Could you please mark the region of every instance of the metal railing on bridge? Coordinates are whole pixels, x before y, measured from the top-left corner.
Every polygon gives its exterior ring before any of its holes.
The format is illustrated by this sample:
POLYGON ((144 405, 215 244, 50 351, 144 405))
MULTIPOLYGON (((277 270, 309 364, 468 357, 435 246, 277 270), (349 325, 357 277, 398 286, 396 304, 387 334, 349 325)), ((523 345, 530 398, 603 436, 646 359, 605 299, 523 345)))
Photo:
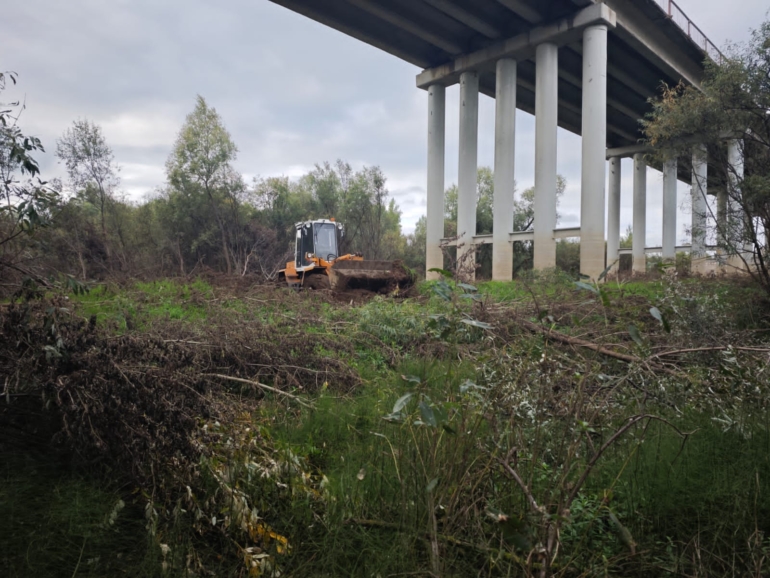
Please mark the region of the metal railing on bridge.
POLYGON ((717 47, 689 17, 685 13, 674 0, 655 0, 666 13, 669 18, 697 45, 715 62, 722 63, 725 57, 717 47))

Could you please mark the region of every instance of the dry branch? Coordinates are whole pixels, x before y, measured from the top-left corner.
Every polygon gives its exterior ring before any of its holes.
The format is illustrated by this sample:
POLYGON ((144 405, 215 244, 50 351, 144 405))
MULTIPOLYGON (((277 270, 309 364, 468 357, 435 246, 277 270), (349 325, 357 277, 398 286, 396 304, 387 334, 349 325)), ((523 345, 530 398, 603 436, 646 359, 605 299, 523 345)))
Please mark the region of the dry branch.
POLYGON ((730 349, 734 350, 743 351, 763 353, 770 353, 770 349, 766 348, 747 347, 737 346, 712 346, 714 347, 693 348, 681 349, 661 352, 650 357, 650 359, 661 358, 659 357, 677 355, 688 353, 716 351, 725 351, 730 349))
POLYGON ((284 391, 259 382, 226 375, 220 374, 204 374, 204 375, 251 385, 258 387, 264 390, 272 392, 289 398, 295 401, 301 405, 308 408, 313 409, 313 405, 303 400, 297 396, 284 391))
POLYGON ((644 361, 636 356, 621 353, 611 350, 589 341, 567 335, 526 320, 521 320, 521 324, 530 331, 542 333, 555 340, 564 343, 590 349, 607 356, 612 357, 630 363, 638 363, 644 361))
MULTIPOLYGON (((600 354, 620 360, 629 363, 635 363, 646 364, 645 360, 636 356, 621 353, 611 350, 592 342, 570 336, 542 326, 526 320, 519 320, 523 326, 531 331, 545 334, 548 337, 557 341, 571 345, 590 349, 600 354)), ((651 367, 658 370, 678 378, 685 378, 682 374, 670 369, 656 365, 652 365, 651 367)))

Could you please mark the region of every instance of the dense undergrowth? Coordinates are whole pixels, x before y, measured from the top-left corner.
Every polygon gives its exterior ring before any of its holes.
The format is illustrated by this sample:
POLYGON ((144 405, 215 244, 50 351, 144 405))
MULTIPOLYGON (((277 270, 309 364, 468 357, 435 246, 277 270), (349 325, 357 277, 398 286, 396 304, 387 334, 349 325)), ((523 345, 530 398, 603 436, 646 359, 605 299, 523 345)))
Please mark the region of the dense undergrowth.
POLYGON ((663 279, 594 285, 554 276, 473 287, 446 281, 421 285, 415 295, 358 300, 223 280, 162 281, 124 286, 99 286, 79 295, 32 292, 1 306, 0 474, 0 573, 10 576, 724 576, 765 576, 770 552, 770 430, 768 365, 770 317, 760 294, 740 280, 663 279))

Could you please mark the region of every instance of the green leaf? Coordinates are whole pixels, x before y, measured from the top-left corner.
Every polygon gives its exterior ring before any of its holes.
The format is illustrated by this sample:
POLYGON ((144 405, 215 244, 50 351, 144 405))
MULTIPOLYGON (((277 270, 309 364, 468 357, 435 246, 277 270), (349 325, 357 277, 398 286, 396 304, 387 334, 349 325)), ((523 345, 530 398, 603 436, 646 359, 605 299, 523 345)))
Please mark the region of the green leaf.
POLYGON ((419 405, 420 414, 424 423, 432 427, 436 427, 438 424, 436 417, 432 408, 423 399, 419 405))
POLYGON ((426 487, 426 491, 427 493, 431 493, 436 487, 438 483, 438 478, 433 478, 428 484, 426 487))
POLYGON ((671 328, 667 320, 660 310, 656 307, 652 307, 650 310, 650 314, 663 325, 664 329, 667 333, 671 333, 671 328))
POLYGON ((598 289, 592 285, 581 281, 575 282, 575 284, 578 288, 579 288, 590 291, 591 292, 598 295, 599 293, 598 289))
POLYGON ((632 324, 628 326, 628 331, 631 337, 636 344, 640 346, 644 346, 644 342, 638 329, 635 325, 632 324))
POLYGON ((445 408, 439 405, 434 405, 432 408, 435 416, 438 423, 443 423, 447 421, 448 417, 447 410, 446 412, 445 408))
POLYGON ((464 393, 472 389, 482 390, 485 391, 489 388, 480 386, 466 379, 463 383, 460 384, 459 388, 461 393, 464 393))
POLYGON ((469 284, 463 283, 457 283, 457 286, 464 290, 468 292, 476 292, 478 291, 477 287, 474 286, 469 284))
POLYGON ((453 293, 452 289, 443 279, 433 285, 432 289, 434 293, 446 301, 450 301, 453 293))
POLYGON ((598 280, 601 281, 605 278, 614 265, 614 264, 615 263, 611 264, 603 270, 603 272, 599 275, 598 280))
POLYGON ((404 421, 404 417, 403 413, 399 412, 397 413, 392 413, 387 415, 383 417, 384 420, 389 422, 392 423, 401 423, 404 421))
POLYGON ((402 396, 398 399, 394 405, 392 412, 394 415, 402 411, 414 394, 410 392, 402 396))
POLYGON ((602 303, 604 307, 609 307, 610 305, 610 301, 608 293, 605 291, 603 287, 599 287, 598 291, 601 298, 602 303))
POLYGON ((483 329, 490 329, 493 327, 490 324, 473 319, 469 319, 462 319, 459 321, 470 326, 477 327, 483 329))
POLYGON ((446 270, 441 268, 432 268, 427 271, 432 272, 438 273, 441 275, 446 278, 450 278, 450 280, 453 276, 452 272, 446 270))
POLYGON ((632 553, 635 553, 636 544, 630 531, 622 524, 614 513, 610 511, 609 513, 609 517, 617 532, 621 540, 632 553))
POLYGON ((411 375, 401 375, 401 379, 408 382, 419 384, 421 383, 421 378, 417 376, 411 375))

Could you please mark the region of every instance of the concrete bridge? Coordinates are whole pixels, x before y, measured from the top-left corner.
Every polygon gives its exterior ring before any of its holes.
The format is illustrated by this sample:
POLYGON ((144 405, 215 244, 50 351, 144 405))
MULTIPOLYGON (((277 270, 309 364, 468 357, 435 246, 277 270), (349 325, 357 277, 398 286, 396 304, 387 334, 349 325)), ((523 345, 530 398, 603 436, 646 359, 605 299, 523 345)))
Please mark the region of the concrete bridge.
MULTIPOLYGON (((646 167, 639 122, 650 109, 648 99, 658 94, 661 83, 701 85, 705 57, 722 58, 718 50, 672 0, 270 0, 381 49, 423 69, 415 83, 428 94, 427 269, 443 266, 442 253, 445 157, 445 87, 460 84, 458 207, 459 255, 471 252, 476 244, 493 243, 493 279, 511 279, 513 240, 534 240, 534 268, 543 269, 555 266, 556 238, 581 237, 581 272, 594 278, 619 257, 621 158, 634 156, 633 270, 645 271, 646 227, 646 167), (513 232, 515 108, 535 114, 535 219, 533 232, 513 232), (479 92, 496 98, 494 221, 492 237, 476 235, 476 196, 479 92), (556 156, 557 126, 582 136, 581 220, 579 229, 556 230, 556 156), (605 194, 606 163, 609 158, 609 195, 605 194), (608 215, 605 241, 605 210, 608 215)), ((693 182, 693 260, 706 256, 705 231, 707 160, 704 149, 695 144, 692 158, 681 164, 672 158, 663 165, 663 258, 674 258, 676 250, 676 180, 693 182)), ((730 141, 730 151, 737 156, 739 141, 730 141)))

